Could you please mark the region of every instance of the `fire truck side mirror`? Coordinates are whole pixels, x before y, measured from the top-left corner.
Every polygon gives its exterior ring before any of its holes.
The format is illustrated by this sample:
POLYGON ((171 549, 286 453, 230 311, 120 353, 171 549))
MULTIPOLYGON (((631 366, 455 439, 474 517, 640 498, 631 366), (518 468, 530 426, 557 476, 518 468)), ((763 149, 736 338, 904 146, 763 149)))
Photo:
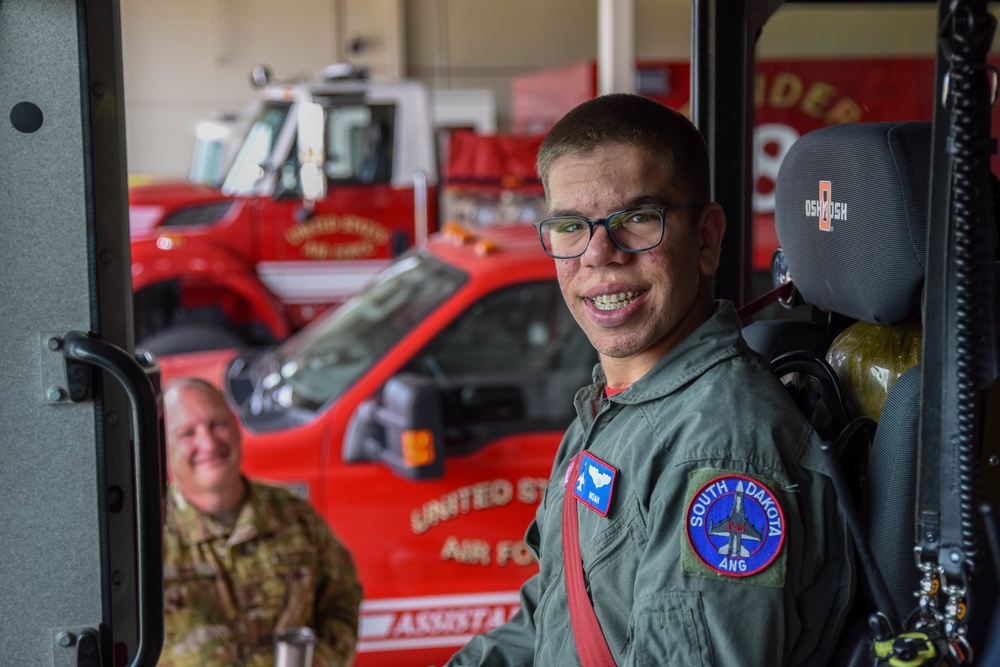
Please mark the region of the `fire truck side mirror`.
POLYGON ((327 189, 324 121, 325 117, 323 107, 317 103, 307 102, 299 106, 297 117, 297 133, 299 174, 302 196, 307 205, 325 198, 327 189))
POLYGON ((345 462, 379 461, 402 478, 413 480, 441 478, 444 472, 444 428, 440 391, 432 379, 417 374, 403 373, 391 378, 384 387, 381 400, 371 399, 362 403, 351 418, 343 441, 343 455, 345 462))
POLYGON ((250 76, 251 85, 256 90, 260 90, 268 86, 271 82, 273 78, 270 68, 262 64, 258 64, 251 69, 250 76))

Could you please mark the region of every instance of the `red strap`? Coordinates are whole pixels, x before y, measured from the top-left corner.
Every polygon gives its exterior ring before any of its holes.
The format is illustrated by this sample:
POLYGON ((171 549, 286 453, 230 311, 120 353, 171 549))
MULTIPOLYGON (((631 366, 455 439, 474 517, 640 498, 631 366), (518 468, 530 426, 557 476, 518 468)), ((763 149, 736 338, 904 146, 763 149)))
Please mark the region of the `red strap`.
POLYGON ((584 582, 582 562, 580 554, 577 506, 577 500, 572 488, 576 481, 579 464, 579 455, 573 459, 570 466, 571 470, 566 486, 562 526, 563 530, 563 544, 564 566, 571 623, 579 656, 583 667, 614 667, 615 663, 594 610, 584 582))
POLYGON ((780 299, 787 299, 792 293, 793 285, 792 281, 788 281, 764 294, 747 304, 738 309, 737 313, 740 320, 741 324, 746 324, 750 317, 769 305, 776 302, 780 299))

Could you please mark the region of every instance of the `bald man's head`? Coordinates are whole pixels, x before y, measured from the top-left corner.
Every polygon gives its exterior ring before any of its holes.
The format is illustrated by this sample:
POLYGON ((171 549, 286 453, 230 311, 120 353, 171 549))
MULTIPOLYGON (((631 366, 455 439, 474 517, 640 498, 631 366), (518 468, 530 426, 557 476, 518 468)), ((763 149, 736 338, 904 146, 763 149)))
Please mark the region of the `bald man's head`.
POLYGON ((214 513, 231 509, 243 498, 244 486, 240 471, 241 453, 241 437, 238 425, 223 396, 214 386, 198 378, 182 378, 169 384, 163 396, 168 468, 172 482, 190 502, 204 511, 214 513))

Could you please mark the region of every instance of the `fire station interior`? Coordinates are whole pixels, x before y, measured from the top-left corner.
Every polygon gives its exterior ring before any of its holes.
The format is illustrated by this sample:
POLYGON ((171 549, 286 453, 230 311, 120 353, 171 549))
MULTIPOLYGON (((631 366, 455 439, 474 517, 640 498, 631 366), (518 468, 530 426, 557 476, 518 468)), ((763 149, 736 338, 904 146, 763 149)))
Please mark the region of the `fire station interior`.
MULTIPOLYGON (((278 6, 258 0, 156 6, 126 0, 122 5, 129 170, 134 179, 183 174, 190 162, 191 127, 201 118, 223 111, 238 111, 250 96, 247 73, 256 65, 264 63, 277 79, 309 75, 336 61, 363 68, 373 80, 418 79, 442 100, 488 100, 483 128, 503 134, 540 134, 583 96, 612 91, 629 91, 658 96, 689 113, 689 73, 683 69, 691 48, 691 7, 681 0, 601 0, 581 6, 577 0, 490 2, 483 0, 333 0, 298 0, 278 6), (163 23, 185 22, 201 39, 173 40, 163 23)), ((756 81, 757 139, 755 145, 753 206, 755 215, 773 217, 778 164, 801 133, 842 122, 891 120, 900 117, 930 119, 926 96, 916 80, 930 81, 936 7, 920 3, 890 3, 868 7, 786 8, 770 21, 760 39, 757 53, 762 69, 756 81), (883 101, 857 103, 872 87, 885 88, 883 101), (835 71, 843 61, 859 75, 837 78, 835 71)), ((506 328, 471 320, 457 326, 409 369, 431 375, 474 358, 479 374, 502 371, 506 355, 518 353, 502 345, 506 328)), ((771 287, 771 252, 775 244, 773 223, 754 222, 754 279, 745 296, 757 296, 771 287)), ((463 422, 498 425, 515 415, 500 401, 491 405, 496 414, 475 415, 452 394, 446 395, 445 413, 460 432, 463 422)), ((774 354, 775 335, 750 332, 747 337, 774 354)), ((530 395, 530 374, 520 393, 530 395)), ((523 405, 544 406, 544 400, 532 399, 523 405)))
MULTIPOLYGON (((110 289, 134 290, 131 314, 126 307, 106 317, 124 347, 160 355, 160 370, 178 376, 206 360, 238 415, 251 464, 315 502, 326 519, 368 549, 361 566, 375 594, 365 631, 402 609, 479 609, 477 595, 500 595, 496 608, 515 605, 522 571, 499 560, 523 538, 552 466, 551 455, 537 456, 543 445, 554 452, 565 424, 574 418, 574 390, 591 380, 596 354, 562 302, 553 278, 511 261, 512 287, 482 269, 492 255, 522 252, 517 240, 489 243, 497 222, 525 223, 545 215, 543 192, 534 171, 534 151, 545 132, 577 103, 606 92, 638 92, 693 116, 698 0, 120 0, 124 179, 131 198, 121 209, 131 233, 119 250, 132 256, 110 289), (252 211, 259 236, 245 243, 262 253, 249 261, 226 252, 195 256, 205 229, 252 211), (408 218, 399 229, 333 208, 334 195, 392 212, 402 190, 408 218), (459 501, 494 492, 484 509, 522 512, 513 533, 508 520, 459 507, 459 501), (416 82, 419 90, 367 101, 362 86, 416 82), (188 274, 167 274, 165 253, 186 249, 188 274), (173 211, 168 182, 182 182, 193 199, 173 211), (412 94, 428 117, 419 122, 396 113, 412 94), (394 497, 407 514, 391 517, 377 496, 394 497), (324 241, 323 234, 348 229, 351 245, 324 241), (516 452, 502 461, 489 460, 498 440, 516 452), (461 521, 492 537, 461 540, 461 521), (431 433, 428 450, 400 433, 431 433), (402 351, 397 343, 419 330, 419 342, 402 351), (431 588, 461 582, 459 592, 431 588), (255 284, 237 284, 241 269, 255 284), (193 298, 190 286, 208 280, 193 298)), ((865 570, 842 648, 831 664, 864 665, 871 634, 892 636, 918 602, 925 613, 940 583, 913 564, 913 517, 921 506, 915 453, 921 402, 921 317, 927 317, 923 246, 929 222, 913 212, 933 205, 930 175, 939 8, 933 2, 789 3, 768 20, 758 39, 748 132, 750 190, 735 217, 720 294, 742 306, 786 283, 744 319, 746 340, 766 358, 830 447, 824 453, 843 474, 837 493, 850 514, 865 570), (830 204, 819 226, 841 223, 835 204, 848 193, 900 192, 836 241, 816 243, 797 235, 802 200, 830 204), (833 163, 841 189, 831 194, 824 169, 833 163), (869 172, 853 169, 854 151, 875 164, 869 172)), ((136 511, 156 524, 161 475, 141 439, 156 440, 157 414, 135 414, 136 434, 114 430, 133 395, 89 383, 87 336, 63 336, 64 321, 30 330, 33 348, 19 367, 41 375, 45 408, 65 413, 92 402, 112 417, 74 412, 74 431, 111 433, 105 471, 88 459, 49 458, 77 469, 97 467, 99 480, 84 479, 86 494, 102 493, 106 474, 117 494, 129 489, 133 466, 146 476, 144 501, 136 484, 136 511)), ((412 638, 362 636, 356 664, 430 664, 461 645, 462 633, 430 637, 438 653, 403 652, 412 638)), ((966 449, 919 469, 982 476, 987 501, 1000 490, 1000 452, 966 449)), ((986 596, 977 605, 969 634, 978 651, 997 600, 992 558, 1000 572, 1000 540, 975 553, 986 596)), ((980 540, 969 532, 969 484, 954 493, 958 540, 980 540)), ((997 430, 994 396, 977 393, 971 401, 978 413, 957 420, 987 421, 990 436, 997 430)), ((934 611, 951 629, 961 626, 965 589, 934 611)), ((66 622, 45 620, 41 655, 69 664, 52 642, 66 622)), ((145 554, 145 564, 121 565, 131 554, 113 553, 127 587, 161 554, 145 554)), ((126 532, 121 516, 101 526, 100 541, 126 532)), ((35 554, 19 546, 8 569, 27 569, 35 554)), ((113 602, 125 617, 142 607, 118 592, 113 602)), ((16 486, 0 488, 0 508, 19 502, 16 486)), ((994 97, 1000 45, 988 49, 994 97)), ((998 219, 997 179, 985 218, 998 219)), ((996 321, 979 336, 957 336, 995 343, 996 321)), ((84 306, 72 328, 85 331, 91 315, 84 306)), ((37 411, 39 396, 4 415, 37 411)), ((108 549, 85 527, 92 552, 108 549)), ((23 297, 22 311, 52 310, 23 297)), ((39 378, 13 376, 12 384, 39 385, 39 378)), ((996 242, 995 229, 969 245, 996 242)), ((1000 156, 983 157, 1000 174, 1000 156)), ((30 482, 53 492, 48 478, 30 482)), ((37 581, 59 581, 49 570, 37 581)))

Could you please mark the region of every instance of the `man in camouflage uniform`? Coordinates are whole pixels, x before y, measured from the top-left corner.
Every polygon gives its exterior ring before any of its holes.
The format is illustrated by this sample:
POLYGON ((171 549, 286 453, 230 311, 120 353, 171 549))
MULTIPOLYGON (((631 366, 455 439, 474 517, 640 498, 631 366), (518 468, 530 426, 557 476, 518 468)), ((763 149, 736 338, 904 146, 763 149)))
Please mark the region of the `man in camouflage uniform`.
POLYGON ((165 667, 274 666, 274 633, 286 628, 310 627, 317 636, 313 667, 349 665, 353 659, 357 635, 361 589, 350 554, 308 503, 280 488, 247 480, 240 472, 240 432, 219 390, 200 380, 189 378, 171 383, 164 395, 168 466, 170 473, 164 541, 164 574, 165 642, 159 665, 165 667))

